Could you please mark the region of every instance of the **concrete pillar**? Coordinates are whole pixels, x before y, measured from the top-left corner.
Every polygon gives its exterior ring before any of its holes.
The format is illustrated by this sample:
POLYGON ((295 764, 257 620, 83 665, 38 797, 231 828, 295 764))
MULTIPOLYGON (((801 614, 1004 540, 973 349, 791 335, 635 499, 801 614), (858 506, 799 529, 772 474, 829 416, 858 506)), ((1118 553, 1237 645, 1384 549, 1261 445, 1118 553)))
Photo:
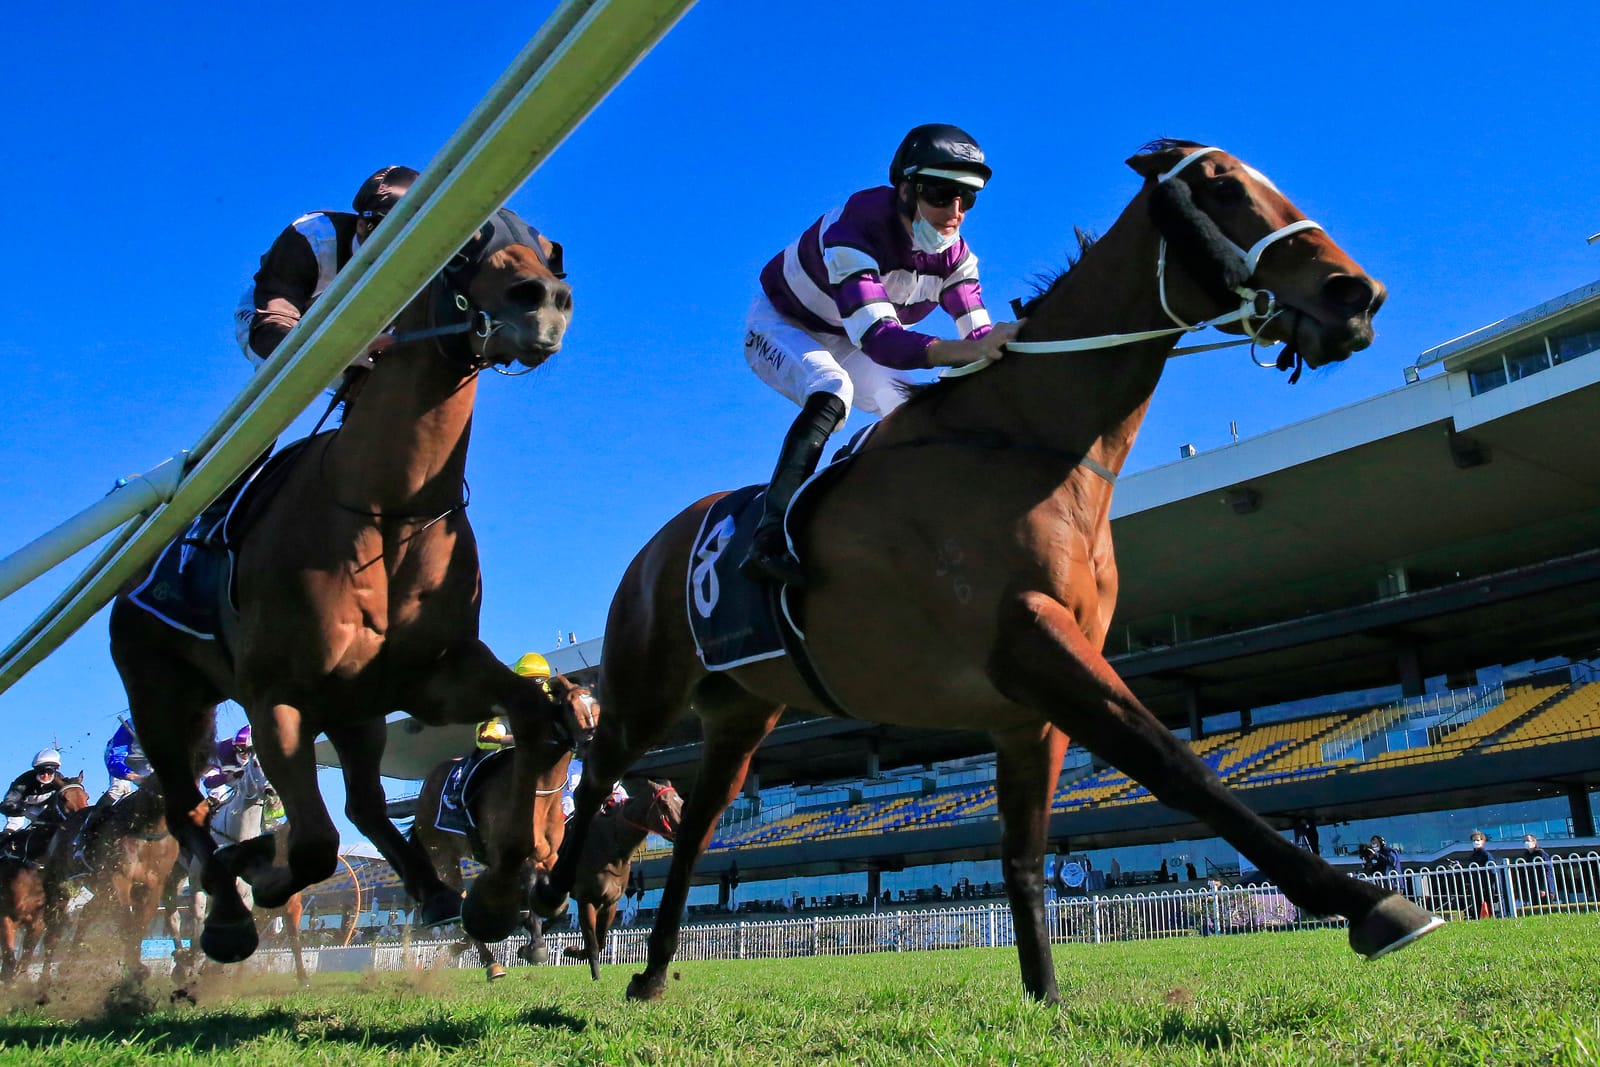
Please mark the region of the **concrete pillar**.
POLYGON ((1592 837, 1597 834, 1588 785, 1580 783, 1568 786, 1567 793, 1574 835, 1578 837, 1592 837))
POLYGON ((1425 681, 1422 674, 1418 652, 1414 646, 1407 646, 1400 651, 1397 663, 1403 698, 1421 697, 1425 691, 1425 681))
POLYGON ((869 865, 867 871, 867 891, 869 903, 877 900, 881 891, 881 872, 876 865, 869 865))
POLYGON ((876 738, 869 740, 867 755, 867 762, 866 777, 871 780, 880 777, 880 761, 879 744, 876 738))
POLYGON ((1204 737, 1198 693, 1196 687, 1190 686, 1185 691, 1184 696, 1191 740, 1195 741, 1204 737))
POLYGON ((742 792, 744 796, 752 798, 758 797, 760 792, 760 773, 753 763, 746 777, 742 792))

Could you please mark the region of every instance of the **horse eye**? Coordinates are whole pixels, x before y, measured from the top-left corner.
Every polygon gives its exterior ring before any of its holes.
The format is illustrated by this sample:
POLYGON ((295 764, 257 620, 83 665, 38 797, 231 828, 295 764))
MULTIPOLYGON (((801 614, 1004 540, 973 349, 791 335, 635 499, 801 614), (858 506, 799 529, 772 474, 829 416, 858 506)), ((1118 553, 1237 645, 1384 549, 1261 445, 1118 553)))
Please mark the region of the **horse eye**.
POLYGON ((1218 179, 1208 187, 1206 191, 1210 198, 1222 205, 1236 205, 1248 200, 1248 193, 1242 180, 1232 176, 1225 176, 1218 179))

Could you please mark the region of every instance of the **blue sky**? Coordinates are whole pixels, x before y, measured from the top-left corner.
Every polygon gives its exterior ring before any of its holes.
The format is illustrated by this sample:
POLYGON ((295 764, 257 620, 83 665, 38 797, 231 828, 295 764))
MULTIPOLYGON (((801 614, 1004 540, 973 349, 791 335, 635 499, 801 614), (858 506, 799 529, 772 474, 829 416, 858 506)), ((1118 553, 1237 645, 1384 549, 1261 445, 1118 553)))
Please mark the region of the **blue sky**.
MULTIPOLYGON (((890 153, 907 127, 932 120, 959 123, 981 140, 997 175, 963 231, 980 257, 987 302, 999 314, 1041 274, 1064 267, 1074 225, 1104 231, 1138 188, 1122 160, 1159 135, 1219 144, 1264 171, 1391 291, 1373 348, 1292 388, 1236 351, 1177 361, 1159 387, 1129 469, 1169 462, 1185 442, 1205 450, 1228 442, 1230 419, 1248 436, 1395 388, 1420 350, 1600 277, 1597 194, 1600 9, 1592 4, 1500 5, 1279 6, 1271 9, 1162 4, 914 4, 870 19, 860 4, 703 0, 509 202, 566 248, 577 310, 563 353, 533 376, 482 383, 469 472, 485 577, 484 638, 505 658, 554 646, 558 632, 598 637, 616 580, 634 553, 669 516, 703 493, 765 479, 794 408, 757 380, 741 360, 742 324, 760 266, 820 214, 857 189, 881 183, 890 153)), ((181 1, 165 5, 27 6, 12 12, 0 48, 0 93, 7 119, 0 141, 0 409, 0 552, 10 552, 99 497, 119 476, 146 470, 194 442, 249 376, 232 338, 230 310, 276 232, 307 209, 344 209, 361 178, 385 163, 425 166, 554 6, 394 3, 302 11, 181 1)), ((0 699, 0 772, 12 775, 52 739, 102 787, 100 749, 126 702, 108 655, 103 614, 0 699)), ((9 642, 83 560, 0 603, 0 630, 9 642)))

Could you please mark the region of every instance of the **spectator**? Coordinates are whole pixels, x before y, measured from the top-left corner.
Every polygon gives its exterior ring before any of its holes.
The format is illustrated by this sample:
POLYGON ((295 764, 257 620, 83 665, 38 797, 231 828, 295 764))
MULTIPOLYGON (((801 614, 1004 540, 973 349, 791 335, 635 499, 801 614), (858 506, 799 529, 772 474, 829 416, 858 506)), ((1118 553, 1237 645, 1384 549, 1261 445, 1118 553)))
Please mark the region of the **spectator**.
POLYGON ((1520 859, 1534 867, 1529 873, 1528 886, 1529 903, 1550 904, 1558 901, 1553 860, 1549 852, 1540 845, 1536 836, 1530 832, 1523 837, 1524 850, 1520 859))
POLYGON ((1191 882, 1198 879, 1198 875, 1196 867, 1192 860, 1185 863, 1185 873, 1187 881, 1191 882))
POLYGON ((1170 880, 1169 868, 1167 859, 1163 858, 1160 864, 1158 874, 1158 882, 1165 883, 1170 880))
POLYGON ((1298 817, 1295 821, 1293 829, 1294 844, 1315 855, 1320 854, 1319 837, 1315 824, 1306 817, 1298 817))
POLYGON ((1487 836, 1482 830, 1476 830, 1469 836, 1473 848, 1468 860, 1468 887, 1470 903, 1470 917, 1478 919, 1489 919, 1494 913, 1495 895, 1492 869, 1496 866, 1492 855, 1487 849, 1487 836))
POLYGON ((1402 873, 1398 854, 1385 840, 1381 835, 1373 835, 1367 845, 1362 846, 1360 851, 1363 861, 1363 873, 1371 875, 1389 875, 1398 876, 1402 873))

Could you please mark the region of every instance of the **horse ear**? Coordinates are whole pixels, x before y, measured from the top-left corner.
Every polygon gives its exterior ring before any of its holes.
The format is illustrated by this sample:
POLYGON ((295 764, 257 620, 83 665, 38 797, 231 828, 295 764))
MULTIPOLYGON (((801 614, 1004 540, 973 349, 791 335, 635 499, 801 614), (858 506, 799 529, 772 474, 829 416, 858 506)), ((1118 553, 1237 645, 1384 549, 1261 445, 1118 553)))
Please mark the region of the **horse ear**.
POLYGON ((565 278, 566 274, 564 266, 564 251, 561 244, 550 240, 541 234, 538 238, 548 266, 552 273, 558 278, 565 278))
POLYGON ((1148 180, 1156 178, 1178 163, 1186 152, 1183 148, 1174 147, 1157 151, 1140 153, 1127 159, 1126 164, 1143 178, 1148 180))

